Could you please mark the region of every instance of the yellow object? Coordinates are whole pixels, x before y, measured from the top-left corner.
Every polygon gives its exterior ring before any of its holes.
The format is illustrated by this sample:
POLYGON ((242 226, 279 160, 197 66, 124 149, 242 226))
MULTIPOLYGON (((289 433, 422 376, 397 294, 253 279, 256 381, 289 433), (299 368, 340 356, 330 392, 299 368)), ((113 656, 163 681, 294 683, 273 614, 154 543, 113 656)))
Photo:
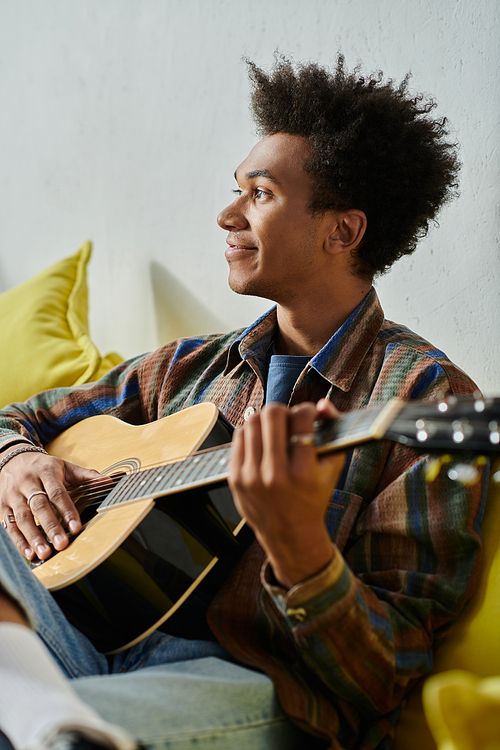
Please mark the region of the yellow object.
POLYGON ((86 268, 91 255, 91 242, 86 242, 74 255, 62 260, 21 284, 0 295, 0 313, 1 327, 0 340, 4 363, 0 377, 0 407, 13 402, 22 401, 43 390, 54 387, 80 384, 97 379, 113 366, 123 359, 116 354, 111 354, 103 359, 89 335, 88 326, 88 292, 86 276, 86 268))
MULTIPOLYGON (((477 591, 464 612, 450 629, 443 644, 437 649, 432 676, 450 670, 466 670, 479 678, 500 677, 500 484, 490 481, 482 527, 484 547, 483 564, 477 591)), ((426 722, 422 705, 422 686, 418 685, 410 695, 397 727, 393 750, 435 750, 436 746, 426 722)), ((492 477, 500 471, 500 460, 497 460, 491 470, 492 477)), ((450 745, 438 748, 449 750, 462 749, 461 745, 450 745)), ((447 721, 451 715, 451 709, 448 705, 447 721)), ((479 744, 475 750, 484 750, 479 744)), ((485 744, 484 749, 490 750, 490 746, 485 744)), ((457 714, 457 723, 462 718, 457 714)), ((492 746, 500 749, 500 745, 492 746)))
POLYGON ((423 699, 426 716, 439 750, 500 750, 500 677, 481 679, 467 672, 453 670, 431 677, 425 684, 423 691, 423 699))

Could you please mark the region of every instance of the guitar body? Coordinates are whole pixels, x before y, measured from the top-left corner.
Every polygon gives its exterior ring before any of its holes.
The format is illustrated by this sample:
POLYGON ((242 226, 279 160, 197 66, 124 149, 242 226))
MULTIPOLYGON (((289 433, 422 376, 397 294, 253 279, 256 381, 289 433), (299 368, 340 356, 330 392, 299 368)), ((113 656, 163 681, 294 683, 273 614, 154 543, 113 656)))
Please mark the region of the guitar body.
MULTIPOLYGON (((69 620, 85 634, 101 652, 113 653, 130 647, 158 628, 183 637, 212 638, 205 616, 210 602, 237 558, 250 543, 252 536, 236 511, 227 485, 220 482, 159 497, 154 493, 105 508, 106 490, 97 494, 96 509, 75 501, 85 523, 84 529, 65 549, 32 570, 58 602, 69 620)), ((231 429, 212 404, 200 404, 153 423, 136 427, 109 416, 91 417, 70 428, 45 447, 50 454, 111 476, 134 474, 150 466, 177 463, 200 450, 229 441, 231 429)))

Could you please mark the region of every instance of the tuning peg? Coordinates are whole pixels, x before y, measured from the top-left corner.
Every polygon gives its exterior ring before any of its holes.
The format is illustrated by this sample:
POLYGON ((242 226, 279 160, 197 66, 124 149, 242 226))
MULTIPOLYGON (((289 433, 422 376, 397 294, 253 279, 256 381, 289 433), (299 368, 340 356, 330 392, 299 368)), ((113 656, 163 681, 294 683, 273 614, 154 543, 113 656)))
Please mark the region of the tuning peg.
POLYGON ((443 412, 448 411, 449 407, 452 407, 456 405, 458 400, 456 396, 449 395, 438 401, 437 407, 438 411, 443 412))
POLYGON ((431 437, 436 433, 437 429, 432 423, 429 423, 425 420, 420 418, 416 420, 415 424, 416 432, 416 437, 419 442, 424 442, 431 437))
POLYGON ((480 391, 476 391, 473 395, 474 399, 474 409, 478 414, 484 411, 486 407, 485 399, 484 398, 480 391))
POLYGON ((472 435, 474 431, 472 427, 465 418, 464 420, 454 420, 452 423, 452 438, 455 443, 461 443, 465 440, 469 439, 472 435))
POLYGON ((490 421, 488 426, 490 431, 489 439, 492 444, 496 445, 500 443, 500 426, 496 420, 490 421))

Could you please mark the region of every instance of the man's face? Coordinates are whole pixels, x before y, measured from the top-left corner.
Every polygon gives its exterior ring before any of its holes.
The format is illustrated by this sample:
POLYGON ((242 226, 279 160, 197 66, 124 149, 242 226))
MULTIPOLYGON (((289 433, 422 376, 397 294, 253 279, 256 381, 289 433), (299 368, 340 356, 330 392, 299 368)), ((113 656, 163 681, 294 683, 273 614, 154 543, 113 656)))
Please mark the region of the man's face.
POLYGON ((327 252, 323 250, 325 218, 311 214, 308 209, 312 188, 312 180, 304 170, 303 165, 309 153, 309 145, 303 137, 279 133, 265 138, 256 144, 248 156, 237 169, 235 175, 238 186, 236 199, 218 215, 218 225, 228 231, 226 256, 229 266, 229 285, 237 293, 259 296, 284 304, 315 289, 324 277, 327 252))

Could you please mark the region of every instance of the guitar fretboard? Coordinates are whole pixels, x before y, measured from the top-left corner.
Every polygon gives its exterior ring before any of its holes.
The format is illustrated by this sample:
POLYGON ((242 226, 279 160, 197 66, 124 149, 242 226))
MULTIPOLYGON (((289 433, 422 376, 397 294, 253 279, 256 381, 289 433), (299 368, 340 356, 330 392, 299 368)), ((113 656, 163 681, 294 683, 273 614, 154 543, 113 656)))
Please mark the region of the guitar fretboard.
POLYGON ((142 470, 124 477, 110 493, 107 498, 100 506, 101 510, 115 505, 142 498, 163 496, 185 490, 223 481, 227 479, 230 453, 230 445, 226 445, 216 449, 212 449, 198 453, 176 462, 142 470))

